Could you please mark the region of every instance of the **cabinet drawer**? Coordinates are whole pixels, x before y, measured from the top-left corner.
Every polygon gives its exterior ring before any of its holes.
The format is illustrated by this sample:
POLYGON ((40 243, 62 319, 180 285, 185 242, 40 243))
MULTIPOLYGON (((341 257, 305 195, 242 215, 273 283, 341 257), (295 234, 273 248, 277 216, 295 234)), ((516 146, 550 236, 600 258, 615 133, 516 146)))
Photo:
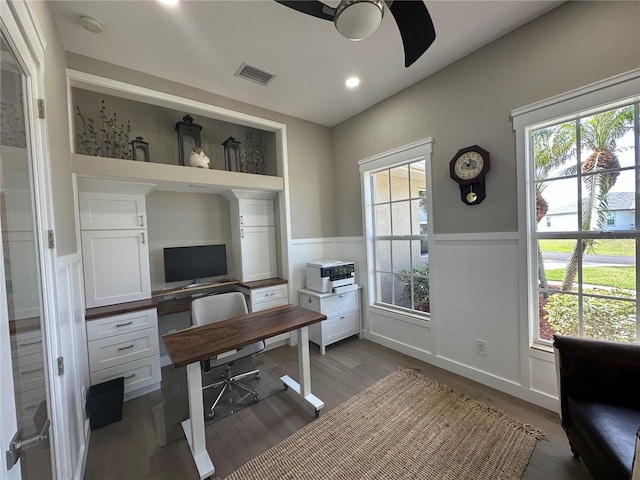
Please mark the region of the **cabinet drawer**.
POLYGON ((159 354, 158 335, 157 327, 144 330, 92 341, 88 343, 90 371, 94 372, 119 365, 146 357, 159 354))
MULTIPOLYGON (((254 305, 265 302, 269 302, 271 303, 276 300, 280 300, 284 303, 278 303, 271 306, 282 305, 288 303, 288 288, 286 284, 282 284, 253 290, 251 290, 251 303, 254 305)), ((255 309, 252 311, 259 311, 255 309)), ((271 308, 269 307, 263 307, 266 308, 271 308)))
POLYGON ((12 357, 22 356, 43 352, 42 343, 43 339, 40 329, 35 329, 25 332, 21 332, 11 335, 10 338, 12 353, 12 357))
POLYGON ((90 381, 92 385, 113 379, 119 377, 124 377, 124 389, 125 393, 150 385, 161 382, 161 369, 158 356, 153 356, 141 360, 130 362, 125 364, 95 372, 90 374, 90 381))
POLYGON ((146 227, 145 208, 145 195, 116 193, 94 192, 79 192, 80 225, 82 230, 111 229, 137 229, 146 227))
POLYGON ((288 302, 286 298, 271 300, 256 304, 251 306, 251 312, 256 312, 260 311, 279 306, 286 305, 288 302))
POLYGON ((301 293, 301 306, 303 307, 329 316, 338 312, 356 309, 359 309, 359 303, 358 290, 341 294, 331 294, 327 296, 319 296, 306 293, 301 293))
POLYGON ((359 334, 359 311, 353 311, 343 314, 341 314, 330 317, 323 321, 309 326, 309 337, 311 341, 319 345, 327 345, 348 337, 354 335, 359 334))
POLYGON ((156 308, 147 310, 133 312, 115 316, 106 317, 88 321, 87 324, 87 339, 91 341, 114 336, 135 331, 143 330, 149 328, 157 327, 157 317, 156 308))
POLYGON ((31 355, 19 356, 13 360, 13 373, 16 392, 23 392, 44 386, 44 362, 42 353, 36 353, 31 355))

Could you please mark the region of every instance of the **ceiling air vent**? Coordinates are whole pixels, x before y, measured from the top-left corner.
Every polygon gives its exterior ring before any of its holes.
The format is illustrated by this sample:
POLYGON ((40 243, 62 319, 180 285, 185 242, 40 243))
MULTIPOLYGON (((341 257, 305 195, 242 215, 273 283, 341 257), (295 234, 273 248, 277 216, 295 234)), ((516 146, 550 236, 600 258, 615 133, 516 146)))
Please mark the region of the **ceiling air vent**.
POLYGON ((237 76, 242 77, 247 79, 258 83, 265 86, 276 76, 252 66, 243 63, 235 74, 237 76))

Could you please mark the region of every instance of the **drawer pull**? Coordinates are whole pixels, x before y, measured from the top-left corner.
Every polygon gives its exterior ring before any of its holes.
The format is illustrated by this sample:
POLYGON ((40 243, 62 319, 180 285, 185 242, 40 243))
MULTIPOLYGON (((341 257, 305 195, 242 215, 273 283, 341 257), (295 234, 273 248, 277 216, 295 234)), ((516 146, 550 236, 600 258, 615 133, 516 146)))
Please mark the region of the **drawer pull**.
POLYGON ((311 304, 312 303, 312 299, 309 297, 308 299, 307 297, 307 302, 311 304))
POLYGON ((40 368, 35 369, 22 372, 22 375, 27 375, 40 372, 43 370, 40 368))
POLYGON ((131 345, 124 347, 120 347, 116 349, 119 351, 121 351, 133 348, 134 346, 134 344, 132 344, 131 345))
POLYGON ((134 373, 129 375, 128 375, 124 377, 124 380, 130 379, 136 376, 136 374, 134 373))
POLYGON ((271 292, 269 293, 265 293, 264 296, 267 297, 272 296, 276 294, 276 292, 271 292))
POLYGON ((130 325, 134 322, 132 321, 127 322, 118 324, 116 324, 116 327, 122 327, 130 325))
POLYGON ((29 342, 19 343, 18 345, 19 347, 23 347, 35 345, 39 344, 43 341, 40 339, 35 341, 29 342))
POLYGON ((144 227, 145 225, 144 219, 144 215, 142 214, 139 215, 140 221, 140 226, 144 227))

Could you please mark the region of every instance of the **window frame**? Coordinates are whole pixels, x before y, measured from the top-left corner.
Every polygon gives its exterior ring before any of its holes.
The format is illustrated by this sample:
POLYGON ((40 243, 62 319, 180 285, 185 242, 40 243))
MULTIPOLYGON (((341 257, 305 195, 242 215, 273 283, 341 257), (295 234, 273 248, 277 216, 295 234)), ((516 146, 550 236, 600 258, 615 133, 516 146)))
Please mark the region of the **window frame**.
MULTIPOLYGON (((552 342, 539 338, 538 307, 538 286, 535 205, 535 181, 534 162, 529 160, 532 156, 531 132, 545 127, 579 119, 600 112, 640 101, 640 69, 636 69, 569 92, 512 111, 513 126, 515 131, 518 184, 524 187, 519 189, 518 203, 520 267, 527 277, 521 288, 521 323, 522 327, 521 344, 550 351, 552 342)), ((635 156, 638 164, 640 153, 638 142, 638 108, 636 108, 636 145, 635 156)), ((579 239, 592 234, 577 231, 573 237, 579 239)), ((636 266, 640 265, 640 245, 636 249, 636 266)), ((615 238, 617 233, 605 232, 601 238, 615 238)), ((640 209, 636 208, 635 217, 635 226, 640 219, 640 209)), ((637 333, 636 341, 640 341, 640 322, 636 324, 637 333)), ((640 274, 636 268, 636 289, 640 284, 640 274)), ((640 298, 636 295, 636 312, 640 312, 640 298)), ((636 177, 636 186, 640 181, 640 173, 636 177)))
MULTIPOLYGON (((433 235, 431 218, 433 218, 432 199, 431 164, 432 138, 425 139, 385 152, 358 162, 361 180, 361 185, 363 212, 363 222, 365 239, 367 266, 367 277, 368 307, 378 309, 395 312, 403 316, 426 321, 430 321, 430 312, 424 312, 378 301, 376 277, 375 240, 392 236, 376 236, 374 218, 374 194, 372 186, 372 181, 374 174, 389 169, 424 160, 425 166, 425 181, 427 212, 427 241, 433 235)), ((420 239, 420 235, 404 235, 402 239, 420 239)), ((430 253, 426 263, 428 268, 432 258, 430 253)), ((433 277, 429 276, 430 290, 433 277)))

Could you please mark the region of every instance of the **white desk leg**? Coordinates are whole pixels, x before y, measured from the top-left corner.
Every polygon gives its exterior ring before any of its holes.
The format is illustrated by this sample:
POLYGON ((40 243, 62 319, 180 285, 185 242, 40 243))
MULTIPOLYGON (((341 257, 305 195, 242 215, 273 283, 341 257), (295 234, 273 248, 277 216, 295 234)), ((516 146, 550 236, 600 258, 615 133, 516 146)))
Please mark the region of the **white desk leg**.
POLYGON ((318 415, 320 409, 324 407, 324 402, 311 393, 310 364, 309 344, 308 335, 308 327, 305 326, 297 330, 299 375, 299 379, 300 383, 296 382, 287 375, 280 377, 284 384, 299 394, 315 408, 316 415, 318 415))
POLYGON ((308 327, 304 327, 297 330, 298 343, 297 347, 298 351, 299 380, 301 389, 300 393, 302 397, 306 398, 307 395, 311 393, 310 368, 310 355, 309 350, 308 327))
POLYGON ((202 391, 202 383, 200 362, 195 362, 187 365, 187 378, 188 388, 189 410, 190 418, 182 422, 182 426, 193 457, 200 476, 201 480, 212 476, 216 470, 206 448, 204 409, 202 391))

